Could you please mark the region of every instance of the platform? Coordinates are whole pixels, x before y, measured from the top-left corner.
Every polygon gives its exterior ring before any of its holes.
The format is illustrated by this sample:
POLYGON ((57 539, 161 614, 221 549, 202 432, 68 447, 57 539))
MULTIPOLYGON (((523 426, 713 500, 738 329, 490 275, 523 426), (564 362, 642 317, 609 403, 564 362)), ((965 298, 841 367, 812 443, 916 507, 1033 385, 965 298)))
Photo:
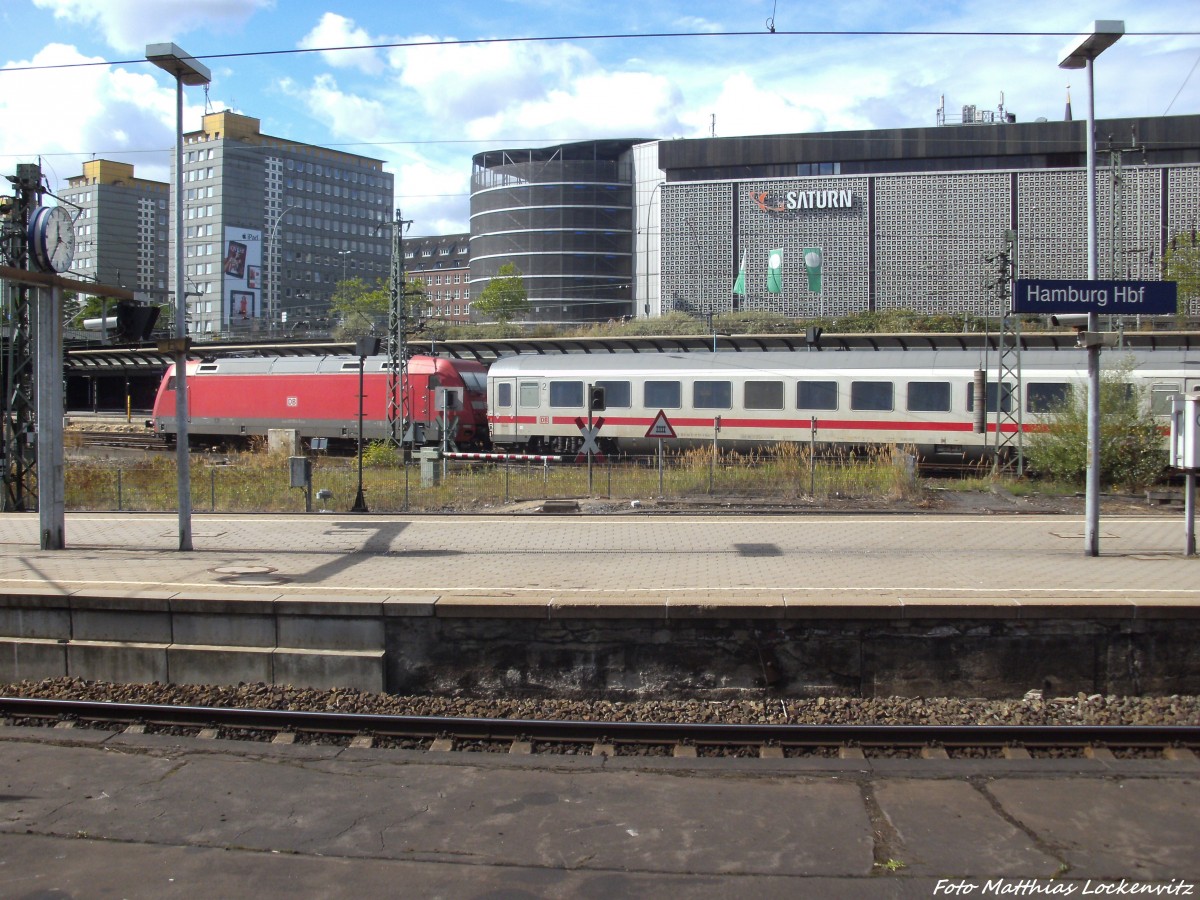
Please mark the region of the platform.
POLYGON ((66 550, 39 550, 36 514, 0 515, 0 641, 12 649, 0 664, 0 681, 63 674, 148 680, 257 680, 378 690, 423 691, 496 682, 497 670, 529 690, 614 694, 656 683, 684 693, 705 687, 686 670, 707 675, 709 691, 776 687, 795 691, 926 692, 960 679, 963 690, 983 697, 1023 689, 1192 692, 1199 690, 1200 560, 1183 556, 1183 522, 1178 514, 1102 518, 1099 558, 1083 555, 1083 521, 1064 516, 827 515, 729 516, 195 515, 192 551, 179 552, 176 515, 70 514, 66 524, 66 550))

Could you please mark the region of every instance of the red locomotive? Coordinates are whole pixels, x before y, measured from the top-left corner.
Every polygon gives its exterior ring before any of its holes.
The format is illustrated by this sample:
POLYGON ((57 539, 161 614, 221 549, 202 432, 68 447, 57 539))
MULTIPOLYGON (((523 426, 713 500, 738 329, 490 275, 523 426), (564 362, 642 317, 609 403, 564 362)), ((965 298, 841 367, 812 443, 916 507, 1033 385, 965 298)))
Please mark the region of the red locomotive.
MULTIPOLYGON (((354 441, 358 438, 360 361, 356 356, 327 356, 319 357, 232 358, 187 362, 188 438, 233 440, 267 433, 271 429, 294 429, 303 441, 324 437, 334 441, 354 441)), ((414 443, 440 443, 445 421, 450 442, 460 448, 486 446, 486 368, 478 362, 417 355, 408 361, 403 418, 412 427, 414 443)), ((380 440, 388 435, 388 357, 371 355, 363 361, 362 431, 364 440, 380 440)), ((155 399, 150 427, 168 441, 174 441, 177 431, 174 364, 167 369, 155 399)))

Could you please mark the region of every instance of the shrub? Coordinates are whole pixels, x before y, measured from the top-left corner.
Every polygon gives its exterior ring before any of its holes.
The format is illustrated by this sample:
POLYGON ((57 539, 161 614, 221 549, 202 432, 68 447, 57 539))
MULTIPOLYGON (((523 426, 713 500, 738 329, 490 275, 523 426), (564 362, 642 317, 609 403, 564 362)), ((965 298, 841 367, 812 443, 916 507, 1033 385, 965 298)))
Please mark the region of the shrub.
MULTIPOLYGON (((1119 486, 1135 491, 1153 483, 1161 473, 1166 461, 1163 438, 1149 410, 1144 391, 1137 389, 1129 379, 1134 364, 1127 359, 1101 373, 1100 398, 1100 480, 1102 485, 1119 486)), ((1062 405, 1051 411, 1046 429, 1029 435, 1026 453, 1031 468, 1039 475, 1053 480, 1081 485, 1085 481, 1087 466, 1087 386, 1079 386, 1062 405)))

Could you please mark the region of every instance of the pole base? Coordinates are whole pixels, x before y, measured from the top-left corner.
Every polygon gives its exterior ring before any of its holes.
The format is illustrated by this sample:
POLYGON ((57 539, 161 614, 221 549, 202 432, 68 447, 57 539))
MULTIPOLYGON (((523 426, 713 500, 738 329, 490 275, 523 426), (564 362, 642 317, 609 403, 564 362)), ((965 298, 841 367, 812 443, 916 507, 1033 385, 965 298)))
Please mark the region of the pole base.
POLYGON ((364 495, 360 487, 357 493, 355 501, 350 511, 364 513, 369 512, 368 508, 366 504, 364 495))

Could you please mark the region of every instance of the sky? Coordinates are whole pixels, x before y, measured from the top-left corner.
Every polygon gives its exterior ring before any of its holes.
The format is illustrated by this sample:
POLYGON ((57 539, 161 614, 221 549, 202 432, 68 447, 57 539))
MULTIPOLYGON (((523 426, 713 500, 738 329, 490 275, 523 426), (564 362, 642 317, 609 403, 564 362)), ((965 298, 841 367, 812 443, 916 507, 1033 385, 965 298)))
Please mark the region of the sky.
POLYGON ((18 163, 40 162, 53 192, 95 157, 130 162, 139 177, 167 181, 176 125, 175 80, 144 60, 146 44, 172 41, 213 70, 209 88, 185 88, 184 129, 198 130, 203 112, 229 110, 260 119, 263 133, 380 159, 395 177, 395 203, 417 236, 469 231, 470 158, 478 152, 598 138, 685 138, 933 126, 943 97, 948 118, 960 117, 963 104, 994 110, 1001 104, 1020 121, 1062 119, 1069 88, 1075 119, 1086 117, 1087 89, 1084 72, 1058 69, 1061 49, 1096 19, 1124 19, 1127 34, 1095 62, 1096 117, 1200 114, 1200 21, 1195 0, 1113 0, 1095 5, 1024 0, 862 0, 816 4, 794 0, 662 0, 635 3, 588 0, 400 0, 387 4, 362 0, 5 0, 0 5, 0 175, 12 175, 18 163))

